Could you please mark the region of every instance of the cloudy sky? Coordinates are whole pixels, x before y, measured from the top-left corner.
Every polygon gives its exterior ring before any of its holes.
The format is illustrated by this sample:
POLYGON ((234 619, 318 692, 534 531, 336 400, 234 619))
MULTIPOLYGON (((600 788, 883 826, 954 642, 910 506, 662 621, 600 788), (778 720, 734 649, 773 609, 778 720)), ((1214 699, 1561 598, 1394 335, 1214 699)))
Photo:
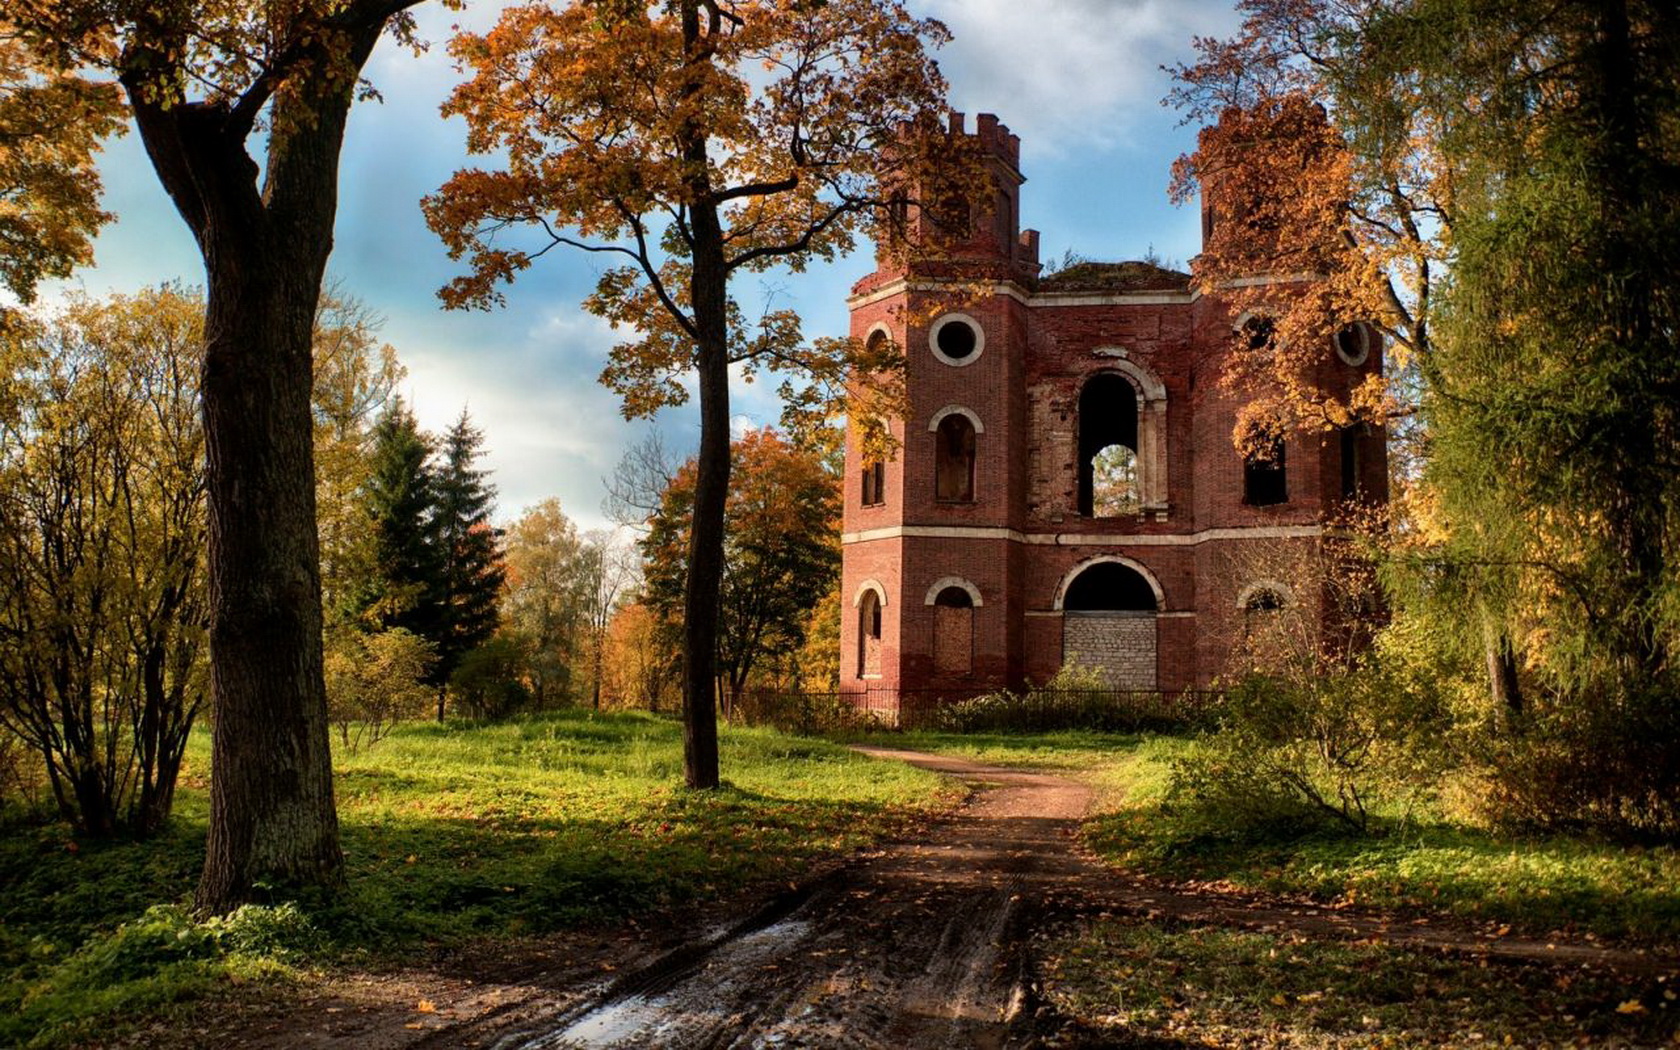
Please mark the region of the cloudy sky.
MULTIPOLYGON (((426 428, 442 429, 466 406, 487 435, 486 465, 493 470, 503 519, 552 494, 585 527, 601 524, 602 481, 626 449, 657 426, 670 449, 691 449, 698 435, 693 407, 664 412, 654 423, 622 421, 615 397, 595 383, 614 334, 578 306, 593 287, 600 263, 587 255, 551 253, 518 280, 502 310, 452 313, 439 308, 434 291, 457 272, 419 216, 418 201, 465 163, 462 122, 438 118, 438 106, 457 77, 441 45, 454 22, 485 28, 501 3, 472 2, 464 15, 422 8, 422 35, 439 43, 421 58, 385 41, 368 69, 385 102, 358 105, 352 116, 342 165, 340 207, 331 272, 349 291, 385 317, 384 335, 409 370, 403 391, 426 428)), ((1137 258, 1152 247, 1165 258, 1182 261, 1196 252, 1197 216, 1165 199, 1169 164, 1190 146, 1194 132, 1159 104, 1170 83, 1160 67, 1186 58, 1192 35, 1227 35, 1237 25, 1230 0, 909 0, 914 11, 944 20, 956 39, 937 56, 952 86, 954 107, 971 115, 993 111, 1022 139, 1023 225, 1042 231, 1041 254, 1049 261, 1069 249, 1096 259, 1137 258)), ((97 241, 97 264, 70 282, 97 296, 173 279, 202 283, 202 267, 188 233, 158 186, 135 135, 112 143, 103 162, 107 208, 119 216, 97 241)), ((871 268, 866 254, 776 283, 776 297, 802 311, 808 335, 844 333, 846 289, 871 268)), ((736 386, 733 408, 742 423, 773 422, 779 411, 766 390, 736 386)), ((734 290, 749 307, 763 292, 748 276, 734 290)))

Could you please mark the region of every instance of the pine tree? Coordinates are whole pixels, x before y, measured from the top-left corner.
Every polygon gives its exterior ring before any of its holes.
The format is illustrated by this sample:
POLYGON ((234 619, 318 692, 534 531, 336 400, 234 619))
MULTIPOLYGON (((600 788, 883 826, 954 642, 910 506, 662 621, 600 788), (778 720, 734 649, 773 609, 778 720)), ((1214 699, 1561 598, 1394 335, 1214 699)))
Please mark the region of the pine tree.
POLYGON ((363 513, 373 534, 374 555, 371 574, 361 582, 355 604, 366 627, 376 630, 402 628, 437 643, 444 624, 440 534, 436 487, 427 463, 431 450, 428 438, 419 430, 414 417, 400 398, 395 398, 374 427, 371 474, 360 495, 363 513))
POLYGON ((486 482, 486 472, 474 466, 483 448, 483 433, 473 425, 465 408, 444 436, 440 453, 442 461, 436 472, 434 503, 441 621, 434 637, 439 658, 433 672, 439 687, 438 719, 444 714, 444 689, 463 656, 488 640, 495 631, 499 618, 498 603, 505 576, 498 531, 489 522, 495 495, 494 487, 486 482))

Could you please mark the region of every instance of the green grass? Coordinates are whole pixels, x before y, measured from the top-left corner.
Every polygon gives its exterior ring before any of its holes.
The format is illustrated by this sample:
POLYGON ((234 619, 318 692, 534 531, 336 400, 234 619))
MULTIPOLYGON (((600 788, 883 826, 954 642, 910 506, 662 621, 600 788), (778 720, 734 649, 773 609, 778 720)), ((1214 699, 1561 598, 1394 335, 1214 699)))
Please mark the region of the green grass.
POLYGON ((1385 823, 1386 834, 1359 837, 1328 831, 1290 837, 1270 837, 1239 826, 1210 833, 1205 816, 1167 805, 1172 762, 1197 745, 1187 737, 1066 732, 992 735, 910 734, 880 740, 1001 764, 1073 773, 1099 789, 1094 811, 1085 828, 1086 844, 1111 863, 1174 879, 1222 881, 1243 889, 1308 895, 1325 901, 1494 922, 1536 934, 1561 930, 1656 944, 1680 943, 1680 850, 1564 836, 1528 837, 1455 824, 1435 813, 1423 822, 1385 823))
POLYGON ((283 979, 298 966, 357 956, 389 961, 428 947, 553 931, 741 893, 745 888, 787 880, 821 857, 860 847, 955 799, 958 790, 933 774, 856 755, 837 745, 760 730, 724 729, 721 741, 723 790, 694 793, 681 788, 681 726, 649 716, 561 713, 501 725, 407 725, 369 751, 339 757, 336 790, 350 885, 340 898, 251 910, 232 928, 194 922, 179 905, 189 899, 202 860, 207 814, 208 738, 195 735, 170 829, 147 842, 77 843, 57 826, 7 827, 0 843, 0 1007, 0 1045, 62 1042, 129 1011, 160 1012, 235 978, 283 979))
POLYGON ((1657 978, 1627 978, 1598 971, 1491 963, 1424 951, 1210 927, 1104 919, 1079 934, 1054 941, 1046 970, 1048 996, 1062 1012, 1096 1029, 1122 1028, 1130 1039, 1149 1033, 1193 1044, 1296 1047, 1465 1046, 1659 1045, 1680 1034, 1680 1003, 1670 982, 1657 978))

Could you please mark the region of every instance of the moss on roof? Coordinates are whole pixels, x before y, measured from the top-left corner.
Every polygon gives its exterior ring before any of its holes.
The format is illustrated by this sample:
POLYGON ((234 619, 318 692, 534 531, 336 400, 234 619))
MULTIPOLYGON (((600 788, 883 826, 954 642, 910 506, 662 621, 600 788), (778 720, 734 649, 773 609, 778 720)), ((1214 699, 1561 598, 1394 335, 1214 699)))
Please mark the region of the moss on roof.
POLYGON ((1040 278, 1039 289, 1046 292, 1118 292, 1152 290, 1185 290, 1189 287, 1190 275, 1147 262, 1134 260, 1119 262, 1081 262, 1040 278))

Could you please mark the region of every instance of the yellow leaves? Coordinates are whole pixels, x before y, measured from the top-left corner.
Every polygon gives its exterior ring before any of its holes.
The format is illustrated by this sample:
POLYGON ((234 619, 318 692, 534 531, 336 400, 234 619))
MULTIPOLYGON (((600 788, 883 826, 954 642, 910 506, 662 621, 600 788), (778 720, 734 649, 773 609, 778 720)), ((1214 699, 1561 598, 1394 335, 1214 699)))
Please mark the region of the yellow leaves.
POLYGON ((1617 1013, 1623 1015, 1631 1015, 1646 1013, 1646 1008, 1640 1000, 1636 998, 1621 1002, 1616 1008, 1617 1013))
POLYGON ((415 1008, 416 1012, 428 1014, 435 1013, 437 1009, 435 1004, 432 1000, 426 999, 420 999, 415 1008))

